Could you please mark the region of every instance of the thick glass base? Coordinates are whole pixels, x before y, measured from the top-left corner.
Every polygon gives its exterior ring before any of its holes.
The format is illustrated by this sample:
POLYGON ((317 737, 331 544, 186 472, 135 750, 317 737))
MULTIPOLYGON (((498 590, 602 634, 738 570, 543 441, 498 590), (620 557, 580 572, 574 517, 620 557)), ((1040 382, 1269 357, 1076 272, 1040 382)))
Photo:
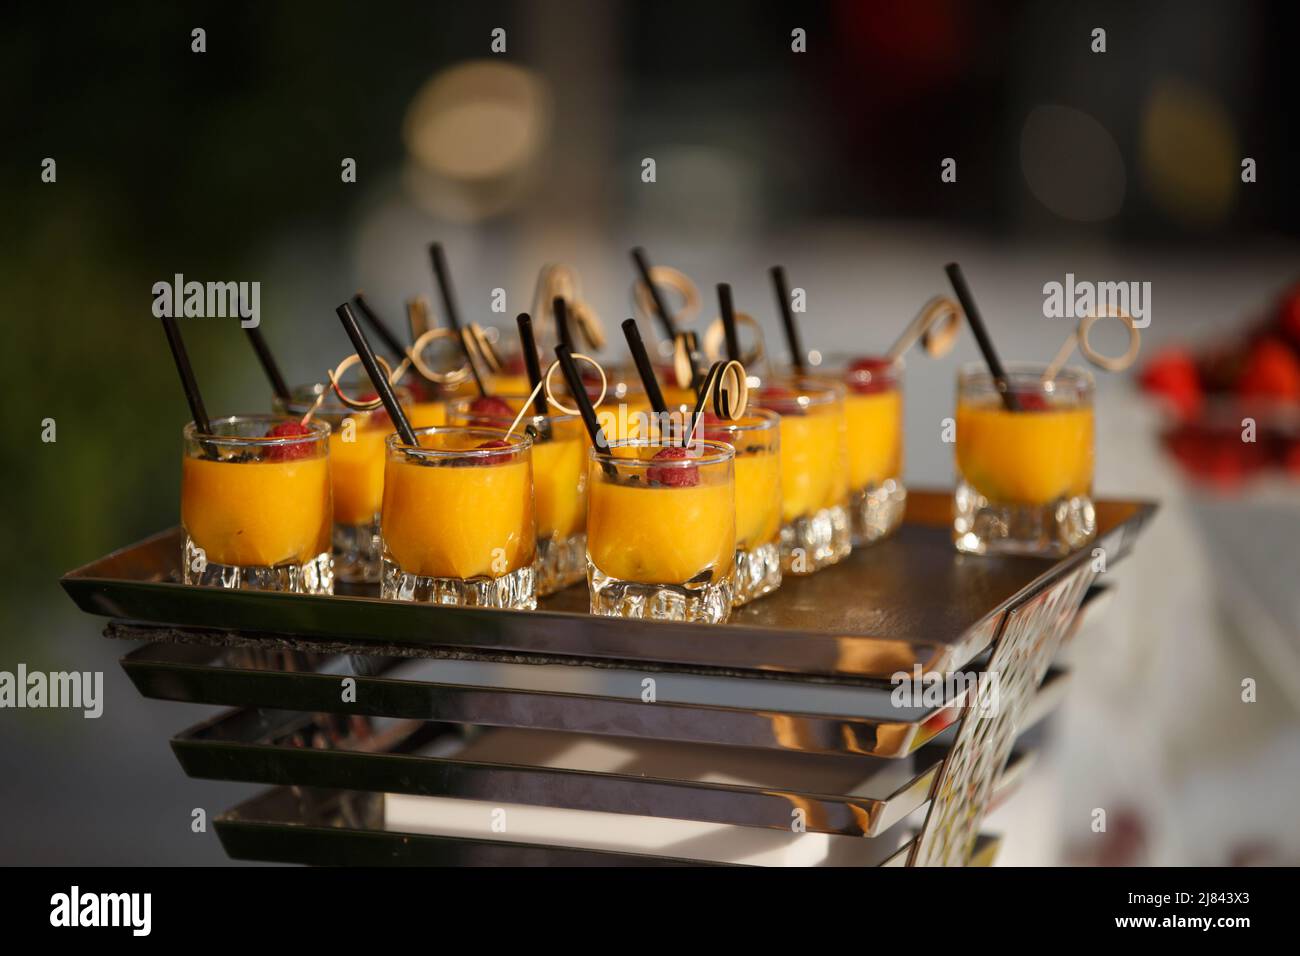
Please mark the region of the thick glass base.
POLYGON ((536 572, 532 564, 497 578, 482 577, 469 579, 428 577, 406 573, 386 556, 381 565, 380 596, 386 599, 447 605, 531 610, 536 608, 536 572))
POLYGON ((851 523, 851 539, 853 547, 870 545, 892 534, 902 522, 906 506, 907 491, 900 479, 888 479, 878 485, 870 485, 851 494, 849 508, 851 523))
POLYGON ((818 511, 812 515, 796 519, 781 528, 781 556, 783 572, 796 575, 807 575, 839 562, 851 552, 850 516, 844 506, 836 506, 818 511))
POLYGON ((671 621, 718 623, 726 621, 732 608, 733 584, 730 576, 715 583, 689 584, 645 584, 617 580, 604 574, 588 561, 588 576, 591 613, 604 616, 671 621))
POLYGON ((579 533, 565 539, 558 539, 553 536, 537 540, 538 557, 537 564, 537 592, 539 596, 549 595, 582 581, 586 576, 586 537, 584 533, 579 533))
POLYGON ((374 583, 380 580, 382 557, 382 540, 380 536, 379 522, 377 515, 372 523, 357 525, 342 525, 335 523, 333 531, 333 541, 335 576, 341 581, 349 583, 374 583))
POLYGON ((746 551, 737 549, 735 558, 736 566, 733 590, 733 607, 738 607, 776 590, 782 584, 782 572, 780 548, 775 541, 746 551))
POLYGON ((1092 498, 1083 496, 1063 498, 1042 505, 1011 504, 991 502, 963 480, 959 482, 954 495, 953 541, 958 551, 975 554, 1010 554, 1052 556, 1064 555, 1088 543, 1096 534, 1096 517, 1092 498))
POLYGON ((183 548, 183 580, 185 584, 226 588, 306 594, 333 594, 334 575, 332 554, 322 553, 302 564, 285 564, 273 566, 237 566, 220 564, 208 560, 205 553, 186 535, 183 548))

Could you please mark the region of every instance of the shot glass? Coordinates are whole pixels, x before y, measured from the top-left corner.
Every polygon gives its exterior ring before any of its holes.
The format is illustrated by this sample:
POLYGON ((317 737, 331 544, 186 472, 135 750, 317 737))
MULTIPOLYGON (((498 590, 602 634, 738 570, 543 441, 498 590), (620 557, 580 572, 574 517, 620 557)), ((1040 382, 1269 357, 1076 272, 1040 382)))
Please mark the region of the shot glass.
POLYGON ((273 430, 292 421, 266 414, 212 420, 210 434, 200 434, 193 422, 183 429, 181 519, 185 534, 183 557, 183 583, 227 588, 315 594, 333 594, 334 573, 330 542, 332 509, 329 470, 329 426, 319 422, 309 424, 305 434, 274 435, 273 430))
POLYGON ((997 383, 982 365, 968 365, 960 371, 957 388, 956 435, 957 484, 954 499, 953 540, 958 551, 977 554, 1004 553, 1060 556, 1090 541, 1096 532, 1095 510, 1091 496, 1094 462, 1093 378, 1084 370, 1070 367, 1045 382, 1043 365, 1012 363, 1007 366, 1008 387, 1014 398, 1015 410, 1009 408, 997 383))
POLYGON ((775 412, 755 408, 737 422, 723 422, 707 417, 704 423, 704 438, 730 445, 734 451, 736 515, 736 549, 733 606, 738 607, 777 589, 782 581, 780 534, 782 523, 782 505, 780 459, 780 418, 775 412))
POLYGON ((381 525, 382 555, 380 593, 383 598, 441 604, 530 610, 536 606, 536 535, 533 498, 532 439, 526 435, 506 436, 505 431, 445 426, 417 430, 418 447, 405 445, 396 433, 387 438, 381 525))
POLYGON ((907 491, 902 477, 904 454, 903 401, 902 392, 903 363, 882 358, 860 358, 831 360, 826 370, 845 386, 846 439, 849 491, 848 505, 852 545, 858 547, 872 544, 892 534, 902 522, 906 506, 907 491))
MULTIPOLYGON (((533 485, 537 535, 537 594, 545 596, 586 579, 586 538, 587 450, 589 444, 580 418, 552 411, 549 415, 526 415, 519 427, 532 438, 533 485)), ((519 410, 527 401, 527 395, 499 396, 493 398, 500 408, 484 407, 484 402, 471 398, 455 399, 448 407, 449 425, 506 430, 510 428, 519 410)))
POLYGON ((751 394, 751 404, 779 413, 781 477, 783 520, 781 543, 783 572, 798 575, 810 574, 841 561, 852 551, 848 499, 847 430, 843 384, 831 379, 813 376, 774 378, 751 394))
MULTIPOLYGON (((299 419, 314 409, 313 418, 330 425, 330 469, 333 509, 333 546, 335 574, 338 580, 350 583, 377 582, 380 576, 381 552, 379 525, 385 463, 385 440, 393 431, 392 423, 382 408, 367 412, 354 410, 342 403, 328 386, 316 384, 294 387, 288 400, 274 399, 277 413, 299 419)), ((403 387, 394 390, 404 407, 410 407, 410 393, 403 387)))
POLYGON ((589 448, 588 482, 587 563, 591 613, 607 616, 678 621, 723 622, 732 608, 736 533, 734 451, 730 445, 700 439, 687 446, 637 439, 612 442, 607 450, 589 448))

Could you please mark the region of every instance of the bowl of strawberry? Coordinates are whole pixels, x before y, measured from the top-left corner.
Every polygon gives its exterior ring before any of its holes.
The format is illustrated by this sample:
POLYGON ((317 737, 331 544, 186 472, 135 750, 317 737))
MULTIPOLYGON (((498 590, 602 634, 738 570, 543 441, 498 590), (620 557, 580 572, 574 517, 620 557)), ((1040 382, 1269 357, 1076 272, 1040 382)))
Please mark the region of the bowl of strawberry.
POLYGON ((1144 391, 1161 405, 1169 420, 1161 435, 1162 445, 1187 476, 1203 486, 1230 491, 1255 480, 1277 478, 1300 483, 1300 287, 1293 286, 1266 314, 1237 337, 1200 348, 1172 346, 1161 349, 1143 367, 1139 380, 1144 391))

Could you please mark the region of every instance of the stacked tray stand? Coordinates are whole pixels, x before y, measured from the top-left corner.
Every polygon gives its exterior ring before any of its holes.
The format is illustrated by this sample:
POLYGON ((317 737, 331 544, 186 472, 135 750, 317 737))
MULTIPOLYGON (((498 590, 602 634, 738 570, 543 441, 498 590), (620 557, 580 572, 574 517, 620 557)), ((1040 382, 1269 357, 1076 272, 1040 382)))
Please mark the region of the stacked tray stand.
POLYGON ((979 826, 1030 766, 1039 722, 1061 698, 1069 675, 1053 667, 1059 647, 1074 633, 1111 567, 1128 553, 1154 506, 1142 502, 1099 501, 1096 544, 1061 560, 959 556, 950 545, 948 493, 912 492, 905 523, 894 537, 737 611, 725 626, 632 621, 588 615, 584 585, 545 599, 534 613, 380 602, 371 590, 317 597, 191 587, 179 584, 180 533, 174 528, 68 574, 61 583, 83 611, 109 617, 106 636, 147 643, 124 656, 122 666, 145 697, 236 707, 175 737, 171 744, 186 774, 274 786, 216 818, 215 830, 232 858, 309 864, 632 865, 794 862, 822 865, 975 865, 991 863, 998 845, 979 826), (972 691, 909 707, 894 706, 890 676, 918 665, 923 672, 996 674, 997 707, 987 711, 972 691))

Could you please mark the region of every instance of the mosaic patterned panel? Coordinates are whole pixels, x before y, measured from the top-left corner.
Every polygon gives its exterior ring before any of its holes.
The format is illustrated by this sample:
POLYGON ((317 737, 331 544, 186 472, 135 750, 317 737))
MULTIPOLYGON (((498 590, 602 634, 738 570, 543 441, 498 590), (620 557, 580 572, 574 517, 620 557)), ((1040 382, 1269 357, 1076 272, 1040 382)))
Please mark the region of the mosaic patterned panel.
POLYGON ((960 729, 932 799, 923 829, 915 844, 911 866, 965 866, 970 856, 996 783, 1010 755, 1025 710, 1035 694, 1095 575, 1090 563, 1084 561, 1077 570, 1007 613, 987 670, 996 675, 997 704, 987 714, 980 711, 985 700, 969 700, 962 713, 960 729))

